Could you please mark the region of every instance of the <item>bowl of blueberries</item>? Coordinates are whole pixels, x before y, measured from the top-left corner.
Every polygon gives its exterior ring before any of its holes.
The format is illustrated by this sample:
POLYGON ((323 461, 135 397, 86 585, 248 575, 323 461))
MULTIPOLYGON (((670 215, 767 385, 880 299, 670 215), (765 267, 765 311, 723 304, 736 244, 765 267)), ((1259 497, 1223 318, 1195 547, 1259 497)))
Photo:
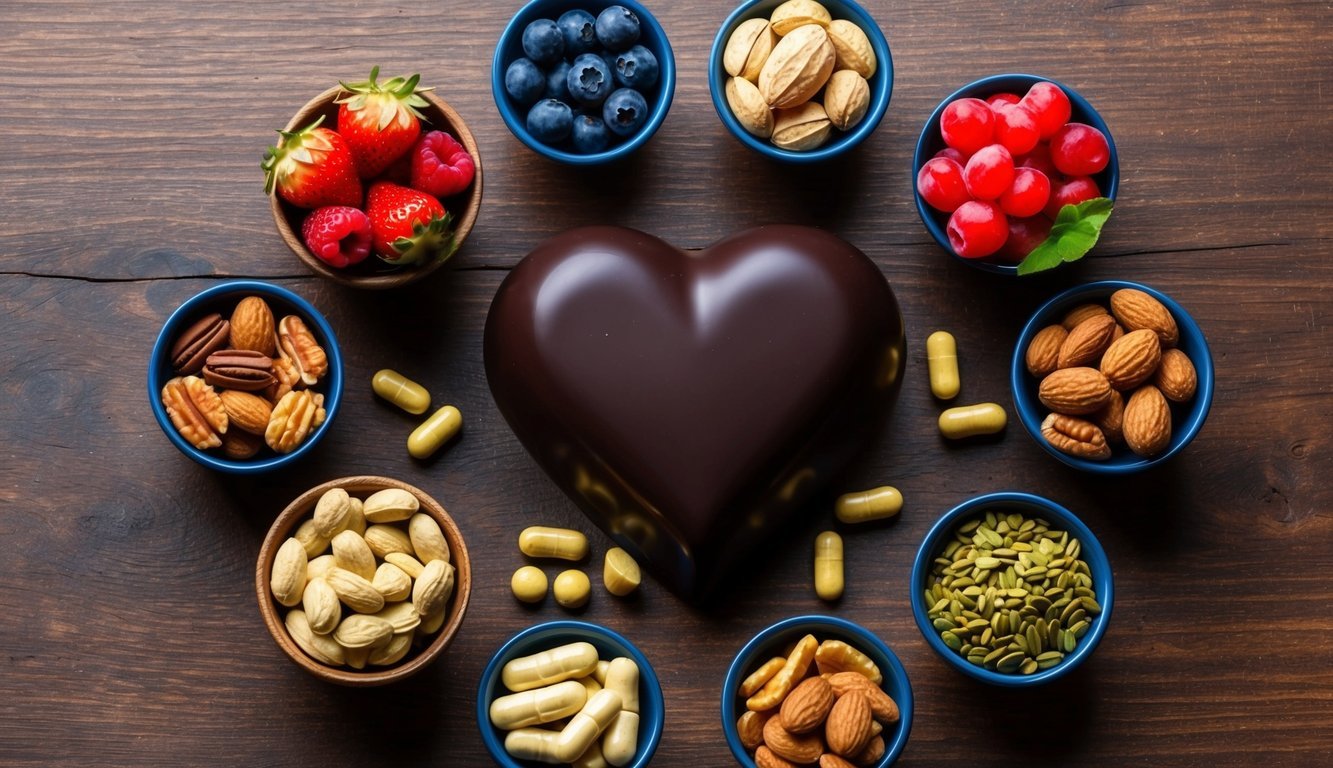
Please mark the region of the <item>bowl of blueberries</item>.
POLYGON ((533 0, 517 12, 502 33, 495 49, 492 71, 493 96, 504 123, 521 142, 539 154, 559 162, 575 165, 602 164, 625 157, 648 141, 664 120, 673 98, 675 83, 675 60, 666 35, 658 21, 638 1, 622 0, 610 3, 533 0))

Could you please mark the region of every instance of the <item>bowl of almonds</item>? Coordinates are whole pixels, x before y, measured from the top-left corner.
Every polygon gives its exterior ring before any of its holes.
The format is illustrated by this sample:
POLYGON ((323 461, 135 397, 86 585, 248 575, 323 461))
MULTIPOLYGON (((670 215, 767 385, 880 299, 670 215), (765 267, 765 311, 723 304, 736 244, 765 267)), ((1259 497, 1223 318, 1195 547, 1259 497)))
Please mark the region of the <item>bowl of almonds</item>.
POLYGON ((441 655, 450 644, 465 615, 471 584, 470 559, 461 532, 441 504, 419 489, 394 479, 375 476, 352 476, 329 481, 302 493, 279 514, 263 541, 256 566, 255 585, 261 617, 278 646, 293 662, 315 676, 338 684, 360 687, 382 685, 412 676, 441 655))
POLYGON ((713 103, 721 121, 741 143, 766 156, 791 163, 817 163, 839 155, 860 144, 876 129, 887 109, 892 94, 893 68, 887 39, 868 11, 850 0, 751 0, 741 3, 724 21, 713 43, 709 67, 709 82, 713 103))
POLYGON ((880 767, 891 765, 902 752, 910 733, 914 709, 910 682, 899 660, 883 641, 860 625, 833 616, 811 615, 785 619, 759 632, 735 657, 724 680, 721 705, 723 731, 731 752, 740 765, 755 768, 792 765, 817 765, 823 768, 880 767))
POLYGON ((1209 414, 1214 388, 1214 365, 1204 334, 1192 317, 1176 301, 1152 287, 1127 281, 1102 281, 1074 287, 1054 297, 1035 312, 1019 336, 1011 366, 1011 385, 1017 413, 1024 427, 1045 450, 1066 465, 1092 473, 1117 475, 1137 472, 1167 461, 1192 441, 1209 414))
POLYGON ((148 370, 149 399, 156 419, 170 441, 190 458, 211 469, 238 474, 262 473, 282 467, 309 453, 328 431, 337 412, 342 392, 342 357, 331 326, 309 302, 285 288, 258 281, 234 281, 213 286, 188 299, 165 322, 150 355, 148 370))

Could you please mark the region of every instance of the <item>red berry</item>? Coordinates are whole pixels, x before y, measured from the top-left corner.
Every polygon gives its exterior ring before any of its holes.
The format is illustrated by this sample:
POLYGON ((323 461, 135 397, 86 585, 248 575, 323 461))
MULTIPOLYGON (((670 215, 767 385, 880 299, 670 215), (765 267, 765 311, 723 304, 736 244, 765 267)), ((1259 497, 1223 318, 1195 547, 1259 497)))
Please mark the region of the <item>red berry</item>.
POLYGON ((1041 142, 1028 153, 1020 157, 1015 158, 1015 167, 1028 167, 1040 171, 1053 181, 1058 176, 1058 172, 1050 159, 1048 144, 1041 142))
POLYGON ((1050 140, 1050 154, 1052 162, 1059 171, 1070 176, 1088 176, 1099 172, 1107 166, 1110 156, 1109 145, 1105 136, 1097 129, 1091 126, 1079 123, 1068 123, 1058 130, 1050 140))
POLYGON ((388 182, 375 182, 367 193, 366 213, 371 223, 374 250, 377 256, 392 264, 404 265, 448 259, 457 248, 451 216, 437 199, 427 193, 388 182))
POLYGON ((997 115, 1007 107, 1018 104, 1020 99, 1016 94, 1005 92, 992 95, 986 99, 987 103, 997 115))
POLYGON ((315 256, 335 268, 342 268, 356 264, 366 259, 370 252, 372 241, 372 230, 369 218, 362 210, 348 206, 326 206, 313 211, 305 220, 302 227, 302 237, 306 246, 315 256))
POLYGON ((1007 215, 1020 218, 1034 216, 1042 212, 1050 198, 1051 188, 1049 179, 1041 172, 1031 168, 1024 167, 1015 170, 1013 183, 1001 196, 999 200, 1000 207, 1007 215))
POLYGON ((985 102, 975 98, 962 98, 952 102, 946 106, 941 116, 941 134, 946 144, 969 155, 992 142, 994 129, 994 114, 985 102))
POLYGON ((1053 83, 1043 81, 1034 84, 1020 102, 1031 110, 1037 122, 1040 137, 1044 139, 1049 138, 1071 118, 1071 106, 1069 98, 1061 88, 1053 83))
POLYGON ((1049 200, 1043 212, 1051 219, 1055 219, 1061 209, 1065 205, 1074 205, 1102 195, 1095 181, 1088 177, 1083 176, 1068 179, 1062 182, 1053 182, 1049 200))
POLYGON ((445 198, 461 192, 471 184, 475 173, 475 164, 471 155, 450 134, 440 131, 429 131, 417 141, 411 152, 411 186, 439 198, 445 198))
POLYGON ((1022 261, 1034 249, 1048 238, 1053 222, 1042 215, 1026 218, 1008 218, 1008 237, 1003 247, 996 253, 997 261, 1016 264, 1022 261))
POLYGON ((1032 150, 1038 143, 1038 130, 1035 118, 1026 106, 1007 107, 996 115, 995 132, 996 141, 1005 146, 1015 156, 1024 154, 1032 150))
POLYGON ((1012 154, 1000 144, 992 144, 977 151, 968 161, 964 169, 964 179, 968 191, 976 200, 994 200, 1000 197, 1012 184, 1015 172, 1012 154))
POLYGON ((965 165, 970 155, 965 154, 959 150, 952 147, 947 147, 934 154, 932 158, 946 158, 957 162, 960 166, 965 165))
POLYGON ((964 182, 963 167, 952 159, 936 157, 926 162, 917 175, 917 189, 921 196, 931 207, 944 212, 952 212, 971 198, 964 182))
POLYGON ((962 258, 977 259, 992 255, 1003 246, 1008 236, 1008 227, 1006 216, 995 203, 974 200, 963 204, 952 213, 947 226, 949 241, 955 253, 962 258))

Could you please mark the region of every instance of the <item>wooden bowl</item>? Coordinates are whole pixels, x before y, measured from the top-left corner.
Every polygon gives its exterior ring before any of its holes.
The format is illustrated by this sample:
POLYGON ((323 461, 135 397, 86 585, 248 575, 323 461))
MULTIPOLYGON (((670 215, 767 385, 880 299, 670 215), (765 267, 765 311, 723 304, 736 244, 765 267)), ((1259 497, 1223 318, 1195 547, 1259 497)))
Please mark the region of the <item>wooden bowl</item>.
POLYGON ((353 687, 366 687, 382 685, 410 677, 428 665, 445 651, 463 620, 470 594, 471 574, 468 552, 461 533, 452 519, 439 503, 416 487, 391 478, 376 476, 351 476, 328 481, 306 491, 289 504, 277 517, 264 540, 257 561, 255 584, 260 612, 265 624, 276 643, 296 664, 317 677, 330 682, 353 687), (445 622, 425 647, 412 650, 402 661, 388 667, 369 667, 360 671, 347 667, 333 667, 317 661, 305 653, 290 636, 283 621, 284 608, 271 596, 270 583, 273 562, 278 549, 313 512, 318 499, 327 491, 340 486, 354 496, 363 496, 388 488, 404 489, 418 498, 421 511, 430 515, 439 524, 450 550, 450 561, 456 569, 454 592, 450 599, 445 622))
MULTIPOLYGON (((308 211, 285 202, 276 193, 269 196, 271 211, 282 239, 307 267, 322 276, 347 287, 377 290, 397 288, 419 280, 439 268, 446 260, 433 260, 427 263, 409 266, 392 266, 372 255, 360 264, 343 269, 335 269, 318 258, 307 249, 301 237, 301 225, 308 211)), ((456 111, 432 91, 424 91, 419 94, 429 102, 429 106, 419 109, 428 120, 423 122, 423 129, 444 130, 454 135, 472 157, 475 165, 475 177, 469 188, 458 195, 441 200, 447 210, 454 215, 455 241, 460 248, 476 222, 482 199, 482 160, 474 136, 456 111)), ((336 85, 306 103, 284 128, 292 132, 308 125, 321 116, 325 117, 322 126, 336 127, 337 106, 333 101, 344 90, 336 85)))

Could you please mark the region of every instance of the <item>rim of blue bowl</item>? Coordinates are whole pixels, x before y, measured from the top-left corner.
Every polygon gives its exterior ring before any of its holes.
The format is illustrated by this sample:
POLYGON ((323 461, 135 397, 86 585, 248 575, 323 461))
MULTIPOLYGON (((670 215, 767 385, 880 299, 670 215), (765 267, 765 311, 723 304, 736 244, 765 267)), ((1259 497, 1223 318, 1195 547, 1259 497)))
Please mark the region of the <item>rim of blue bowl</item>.
POLYGON ((1205 336, 1192 316, 1175 300, 1151 286, 1126 280, 1104 280, 1075 286, 1058 294, 1035 311, 1020 333, 1011 362, 1010 384, 1016 412, 1026 431, 1046 452, 1070 467, 1098 474, 1119 475, 1135 473, 1163 463, 1183 450, 1201 430, 1210 410, 1215 388, 1214 363, 1205 336), (1045 326, 1058 321, 1063 312, 1093 297, 1107 298, 1117 290, 1127 288, 1141 290, 1164 304, 1173 316, 1181 333, 1177 346, 1188 355, 1196 370, 1198 381, 1194 399, 1187 404, 1172 404, 1173 413, 1187 405, 1189 411, 1173 426, 1171 442, 1167 450, 1155 457, 1145 459, 1119 447, 1107 461, 1093 461, 1070 455, 1058 450, 1042 437, 1040 428, 1044 411, 1036 397, 1038 382, 1026 370, 1025 351, 1034 335, 1045 326))
POLYGON ((1099 540, 1087 525, 1069 510, 1052 500, 1030 493, 1014 491, 1002 491, 977 496, 966 500, 941 516, 927 533, 918 549, 911 572, 911 607, 916 624, 929 646, 950 666, 971 678, 992 685, 1010 688, 1028 688, 1042 685, 1065 676, 1082 664, 1093 652, 1104 636, 1111 616, 1114 600, 1114 578, 1109 560, 1099 540), (1030 675, 1004 674, 973 665, 946 645, 929 621, 924 592, 929 569, 944 541, 957 526, 991 508, 1019 510, 1043 517, 1054 526, 1058 526, 1080 541, 1083 557, 1091 572, 1101 613, 1092 619, 1090 628, 1073 652, 1057 665, 1030 675))
POLYGON ((492 61, 491 83, 493 99, 505 125, 519 141, 537 154, 562 163, 578 166, 605 164, 630 155, 654 135, 664 120, 673 100, 676 78, 674 54, 665 30, 653 14, 636 0, 615 0, 611 2, 579 2, 575 0, 530 0, 508 22, 497 41, 492 61), (508 41, 520 39, 524 27, 532 21, 541 18, 556 18, 565 11, 579 9, 591 11, 594 7, 599 11, 614 5, 624 6, 639 16, 642 25, 660 44, 656 47, 647 46, 641 33, 640 43, 653 50, 659 64, 658 96, 652 107, 648 120, 633 137, 600 153, 581 154, 546 145, 532 137, 527 130, 521 107, 512 104, 504 86, 504 73, 512 60, 504 56, 508 41))
POLYGON ((817 163, 839 155, 862 143, 879 125, 886 113, 892 96, 894 70, 890 48, 883 30, 863 7, 851 0, 829 0, 824 4, 835 16, 856 22, 866 34, 877 57, 877 69, 870 79, 871 107, 858 125, 817 149, 805 152, 784 150, 747 132, 732 113, 725 96, 725 82, 729 78, 722 65, 722 55, 729 37, 740 23, 780 4, 784 0, 749 0, 733 10, 720 27, 712 45, 709 58, 709 83, 711 99, 719 118, 733 136, 744 145, 768 157, 794 164, 817 163))
POLYGON ((288 289, 267 282, 239 279, 212 286, 186 300, 165 321, 153 346, 148 363, 147 384, 149 400, 157 422, 170 441, 183 453, 205 467, 226 473, 247 475, 264 473, 292 463, 311 451, 329 430, 339 409, 343 385, 343 359, 332 328, 325 318, 311 303, 288 289), (259 295, 284 302, 305 319, 313 323, 329 361, 329 370, 324 391, 326 416, 324 422, 295 450, 287 454, 271 454, 255 459, 241 461, 229 459, 197 449, 185 441, 171 422, 161 401, 161 388, 174 374, 167 356, 177 334, 227 296, 232 294, 259 295))
POLYGON ((882 639, 862 626, 846 619, 829 615, 811 614, 783 619, 763 629, 742 647, 729 666, 721 692, 721 716, 724 735, 733 756, 739 764, 748 768, 756 768, 755 762, 741 743, 735 723, 744 705, 736 693, 744 677, 762 662, 759 655, 781 644, 784 637, 799 632, 814 634, 831 632, 839 639, 852 639, 856 648, 871 657, 881 669, 887 683, 893 680, 894 690, 886 690, 894 699, 900 714, 895 735, 885 738, 885 754, 872 768, 881 768, 890 765, 900 756, 909 738, 913 720, 914 702, 909 676, 898 657, 882 639))
POLYGON ((557 620, 534 625, 513 635, 493 655, 482 673, 477 692, 475 714, 482 739, 492 758, 503 768, 533 768, 541 763, 515 760, 503 747, 504 731, 490 724, 489 705, 501 691, 500 673, 503 665, 513 658, 553 648, 566 643, 586 641, 598 648, 599 655, 610 653, 631 657, 639 667, 640 695, 640 732, 635 757, 625 768, 643 768, 649 764, 660 742, 664 726, 665 704, 660 681, 647 657, 631 642, 621 634, 601 625, 575 620, 557 620))
POLYGON ((955 99, 966 97, 982 98, 1004 91, 1015 92, 1020 85, 1024 92, 1037 82, 1046 81, 1055 84, 1065 92, 1071 103, 1071 121, 1083 122, 1100 130, 1106 137, 1110 152, 1110 158, 1106 169, 1092 177, 1097 180, 1103 196, 1114 201, 1118 193, 1119 175, 1119 157, 1112 133, 1102 117, 1087 99, 1066 84, 1052 78, 1022 73, 1008 73, 989 76, 964 85, 940 102, 927 120, 919 136, 913 156, 913 168, 910 181, 918 214, 930 235, 941 248, 954 258, 974 268, 990 273, 1017 276, 1017 265, 997 264, 984 259, 966 259, 958 256, 950 246, 946 231, 948 215, 927 205, 916 188, 916 178, 923 164, 944 146, 943 140, 939 135, 939 123, 944 108, 955 99))

